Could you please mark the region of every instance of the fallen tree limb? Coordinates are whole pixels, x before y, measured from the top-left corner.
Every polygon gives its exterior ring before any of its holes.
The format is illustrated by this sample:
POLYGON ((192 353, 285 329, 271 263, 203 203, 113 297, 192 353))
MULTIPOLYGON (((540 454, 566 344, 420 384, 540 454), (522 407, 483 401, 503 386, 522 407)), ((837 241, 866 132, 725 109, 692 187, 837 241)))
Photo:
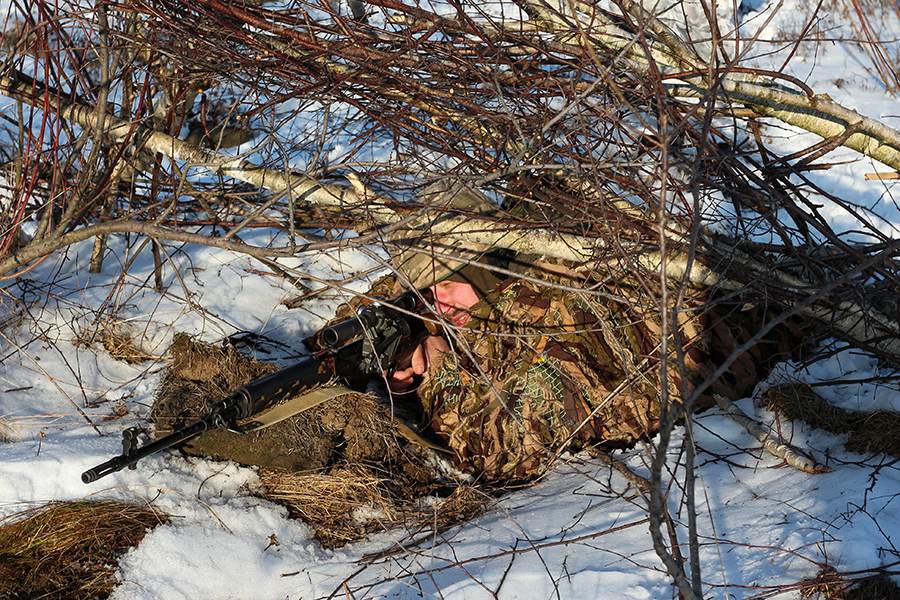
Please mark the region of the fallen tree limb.
MULTIPOLYGON (((625 30, 598 11, 591 15, 603 24, 599 27, 586 28, 591 32, 590 42, 620 54, 617 58, 645 74, 654 68, 667 83, 664 89, 669 97, 704 98, 712 97, 729 105, 741 103, 760 114, 803 129, 826 139, 838 138, 852 132, 841 144, 900 171, 900 131, 811 92, 800 93, 772 79, 744 71, 734 72, 732 66, 710 69, 705 60, 692 51, 667 27, 641 5, 631 0, 616 0, 620 7, 656 36, 642 36, 639 42, 635 33, 625 30)), ((570 13, 565 15, 545 9, 537 0, 529 0, 528 4, 548 23, 561 41, 572 42, 576 36, 571 23, 580 18, 570 13)))
MULTIPOLYGON (((804 302, 819 286, 755 260, 738 248, 724 247, 699 233, 700 237, 671 218, 664 233, 654 230, 655 235, 664 237, 665 257, 651 245, 620 237, 614 243, 599 236, 576 235, 563 230, 447 212, 441 198, 405 210, 369 191, 361 182, 348 186, 324 183, 297 173, 286 173, 190 144, 137 123, 107 115, 101 127, 106 138, 155 153, 286 196, 288 200, 337 209, 353 215, 372 233, 355 242, 380 241, 389 228, 405 227, 530 254, 539 254, 577 263, 595 262, 600 271, 610 254, 624 257, 612 268, 639 268, 657 274, 664 268, 668 278, 700 287, 739 291, 755 281, 778 292, 771 299, 789 307, 804 302), (696 243, 697 261, 682 250, 696 243), (728 270, 708 266, 726 264, 728 270), (742 274, 738 281, 730 273, 742 274)), ((499 45, 521 31, 552 32, 557 39, 554 52, 577 54, 602 47, 619 53, 610 60, 624 60, 659 69, 664 76, 677 77, 682 83, 666 87, 667 94, 708 95, 794 115, 812 114, 833 128, 822 133, 833 136, 852 127, 858 131, 843 141, 891 165, 900 144, 899 133, 824 99, 794 91, 773 79, 722 70, 717 80, 695 70, 697 57, 660 23, 636 5, 622 0, 621 5, 656 35, 641 39, 598 11, 596 23, 572 29, 577 17, 568 17, 540 8, 532 20, 514 25, 485 22, 454 21, 386 0, 374 0, 373 4, 408 13, 431 28, 445 26, 476 42, 476 34, 497 44, 498 51, 538 52, 538 46, 499 45)), ((263 18, 265 10, 206 0, 200 4, 229 9, 232 19, 249 19, 261 31, 245 38, 317 68, 319 76, 371 86, 373 91, 402 104, 414 105, 433 115, 440 114, 445 102, 469 101, 452 89, 430 96, 422 96, 423 86, 391 89, 391 82, 372 75, 353 80, 365 64, 360 61, 374 51, 318 39, 316 30, 296 31, 263 18), (335 61, 328 52, 342 52, 335 61)), ((55 231, 0 260, 0 275, 9 273, 68 243, 105 232, 141 231, 162 239, 194 240, 263 257, 276 257, 323 246, 301 244, 277 248, 252 248, 230 239, 232 232, 215 241, 198 235, 115 220, 64 233, 55 231)), ((858 303, 824 294, 800 311, 859 343, 875 340, 876 347, 893 356, 900 356, 897 324, 858 303)), ((54 112, 85 129, 99 129, 98 110, 70 101, 20 73, 0 78, 0 94, 54 112)), ((501 128, 503 120, 477 119, 461 110, 450 110, 445 116, 483 143, 509 137, 501 128)), ((408 53, 403 68, 444 71, 453 65, 445 60, 430 61, 428 55, 408 53)), ((509 141, 508 145, 519 158, 534 140, 509 141)), ((557 114, 591 100, 584 95, 594 88, 587 87, 557 114)), ((375 42, 393 43, 403 37, 365 33, 375 42)), ((258 216, 265 207, 252 212, 232 229, 236 232, 258 216)), ((594 203, 617 202, 581 188, 594 203)), ((376 60, 390 55, 379 49, 376 60)), ((378 66, 388 75, 393 67, 378 66)), ((323 28, 332 37, 336 30, 323 28)), ((895 247, 881 256, 890 257, 895 247)))
POLYGON ((759 423, 748 416, 729 400, 716 394, 715 398, 720 408, 730 415, 735 421, 741 425, 755 438, 762 443, 763 447, 773 455, 783 460, 789 465, 810 474, 820 474, 833 472, 834 469, 817 463, 813 460, 801 454, 789 445, 780 441, 759 423))
POLYGON ((127 142, 137 148, 160 153, 172 159, 183 161, 188 164, 205 168, 211 172, 249 183, 257 187, 275 192, 289 192, 297 199, 328 207, 352 208, 361 204, 361 200, 350 188, 323 184, 310 178, 293 174, 287 175, 275 170, 251 163, 241 158, 227 155, 187 143, 172 136, 107 114, 103 122, 98 122, 98 117, 93 108, 66 100, 62 94, 52 94, 42 88, 40 84, 23 73, 16 73, 14 78, 0 75, 0 94, 39 107, 46 107, 60 116, 82 127, 93 129, 103 124, 105 135, 118 142, 127 142))

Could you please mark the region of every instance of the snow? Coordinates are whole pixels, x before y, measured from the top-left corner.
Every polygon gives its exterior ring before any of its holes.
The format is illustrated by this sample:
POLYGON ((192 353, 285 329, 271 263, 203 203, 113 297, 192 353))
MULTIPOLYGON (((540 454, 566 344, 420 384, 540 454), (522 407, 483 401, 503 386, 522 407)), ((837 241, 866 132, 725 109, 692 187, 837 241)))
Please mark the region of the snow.
MULTIPOLYGON (((6 284, 13 293, 41 299, 41 307, 0 339, 0 431, 13 441, 0 445, 0 517, 53 499, 112 498, 151 503, 173 517, 120 559, 115 600, 201 598, 205 600, 341 598, 546 599, 650 600, 677 595, 649 537, 647 504, 619 472, 584 455, 568 456, 538 484, 494 499, 486 512, 465 524, 410 542, 405 531, 396 528, 334 550, 320 547, 305 523, 289 518, 285 509, 252 494, 259 481, 251 468, 170 454, 158 455, 87 486, 79 474, 121 451, 119 432, 147 417, 174 332, 185 332, 212 341, 243 330, 265 335, 274 342, 264 360, 284 360, 304 352, 299 340, 321 326, 342 300, 333 292, 290 311, 281 302, 298 293, 286 281, 261 275, 253 259, 214 249, 163 243, 179 277, 167 263, 163 294, 150 289, 154 265, 140 238, 111 238, 112 257, 101 274, 89 275, 90 242, 81 243, 41 264, 24 280, 6 284), (131 364, 115 360, 89 334, 111 326, 130 334, 155 361, 131 364), (123 419, 103 420, 118 402, 130 411, 123 419), (400 542, 407 548, 400 553, 379 555, 400 542)), ((849 454, 842 447, 843 438, 781 419, 747 399, 737 403, 743 411, 767 424, 776 424, 784 438, 836 470, 814 476, 784 466, 721 410, 698 415, 690 433, 698 455, 698 508, 704 588, 707 598, 800 597, 793 584, 816 575, 826 564, 850 573, 900 562, 900 470, 890 456, 849 454)), ((847 349, 813 364, 780 364, 768 381, 840 382, 815 388, 829 401, 848 410, 900 410, 900 383, 874 382, 891 373, 868 355, 847 349)), ((896 119, 896 102, 859 63, 866 57, 848 44, 829 44, 825 50, 800 57, 789 69, 817 90, 874 118, 896 119)), ((896 239, 900 214, 891 183, 863 181, 863 173, 887 170, 850 151, 835 151, 831 162, 852 161, 810 175, 823 188, 868 207, 883 234, 896 239)), ((342 280, 378 267, 378 259, 358 249, 336 255, 300 255, 282 263, 303 269, 322 281, 342 280)), ((670 477, 669 506, 684 544, 686 534, 681 468, 670 477)), ((782 127, 766 130, 773 143, 788 153, 810 145, 813 136, 782 127)), ((648 476, 647 452, 638 447, 615 455, 640 475, 648 476)), ((859 229, 845 211, 827 201, 823 211, 839 229, 859 229)), ((800 0, 787 0, 766 31, 774 32, 799 11, 800 0)), ((669 466, 681 464, 685 428, 678 428, 669 447, 669 466)), ((786 51, 756 54, 759 65, 777 69, 786 51)), ((252 242, 277 234, 257 230, 241 232, 252 242)), ((761 11, 743 17, 748 29, 762 24, 761 11)), ((361 278, 348 285, 361 292, 367 285, 361 278)))

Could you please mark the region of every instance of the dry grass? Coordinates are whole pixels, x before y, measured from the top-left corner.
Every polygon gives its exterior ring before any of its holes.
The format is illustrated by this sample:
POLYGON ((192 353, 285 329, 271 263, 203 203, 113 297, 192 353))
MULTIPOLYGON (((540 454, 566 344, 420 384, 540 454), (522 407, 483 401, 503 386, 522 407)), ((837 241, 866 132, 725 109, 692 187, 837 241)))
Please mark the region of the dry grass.
POLYGON ((167 516, 147 506, 118 502, 90 501, 56 502, 14 514, 0 521, 0 598, 70 598, 87 599, 108 597, 116 583, 114 574, 118 557, 128 549, 138 544, 148 529, 168 521, 167 516))
POLYGON ((101 345, 113 358, 129 363, 139 363, 159 358, 143 350, 126 327, 112 323, 105 323, 95 330, 81 333, 73 340, 73 344, 78 347, 93 347, 97 344, 101 345))
POLYGON ((303 520, 314 528, 316 540, 326 547, 338 546, 361 538, 370 532, 400 526, 412 531, 424 526, 443 528, 469 519, 485 510, 489 501, 489 497, 475 488, 463 485, 455 487, 449 496, 441 499, 430 496, 427 501, 408 497, 405 490, 395 490, 392 481, 376 477, 368 468, 358 465, 333 470, 327 474, 301 474, 267 470, 259 473, 265 489, 264 497, 288 507, 292 515, 303 520))
POLYGON ((168 352, 172 359, 171 367, 166 371, 157 394, 157 399, 151 412, 151 419, 155 424, 160 435, 187 424, 205 411, 209 403, 220 399, 245 383, 277 370, 274 365, 252 360, 242 354, 231 345, 201 343, 185 333, 176 333, 168 352))
POLYGON ((46 428, 64 426, 74 423, 84 423, 82 416, 75 414, 61 412, 57 414, 52 413, 42 414, 23 415, 13 414, 0 416, 0 443, 21 441, 24 437, 43 438, 43 432, 46 428))
POLYGON ((799 594, 803 598, 811 598, 825 600, 900 600, 900 587, 886 574, 877 572, 863 577, 850 578, 841 574, 831 566, 822 569, 815 579, 808 582, 799 594))
POLYGON ((860 581, 847 590, 841 600, 900 600, 900 586, 887 576, 876 576, 860 581))
POLYGON ((801 420, 816 428, 825 430, 835 434, 851 434, 844 447, 849 451, 863 454, 874 453, 883 453, 900 457, 900 438, 897 434, 900 429, 900 414, 886 411, 867 412, 849 411, 833 406, 812 390, 807 384, 786 384, 772 388, 761 394, 761 399, 768 409, 774 411, 791 420, 801 420))
POLYGON ((100 337, 100 342, 107 351, 113 358, 130 363, 138 363, 157 358, 143 351, 135 341, 131 335, 111 328, 101 332, 100 337))
POLYGON ((14 437, 14 432, 13 428, 8 419, 4 417, 0 417, 0 443, 8 443, 13 441, 14 437))
POLYGON ((327 547, 341 545, 360 538, 370 531, 402 520, 399 509, 386 487, 385 481, 376 477, 369 471, 361 467, 347 467, 334 470, 327 474, 305 474, 276 471, 266 471, 259 473, 265 488, 264 497, 288 507, 292 515, 313 526, 317 540, 327 547))

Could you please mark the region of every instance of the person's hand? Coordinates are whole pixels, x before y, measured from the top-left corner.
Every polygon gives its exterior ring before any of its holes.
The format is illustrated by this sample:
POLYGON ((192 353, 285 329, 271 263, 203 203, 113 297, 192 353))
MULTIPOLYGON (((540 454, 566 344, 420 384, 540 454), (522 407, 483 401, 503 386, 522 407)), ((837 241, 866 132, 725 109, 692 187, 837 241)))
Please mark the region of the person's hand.
POLYGON ((447 341, 441 336, 428 336, 422 340, 413 352, 409 367, 394 372, 388 380, 389 389, 394 393, 406 393, 413 383, 415 377, 425 375, 441 354, 450 351, 450 347, 447 341))

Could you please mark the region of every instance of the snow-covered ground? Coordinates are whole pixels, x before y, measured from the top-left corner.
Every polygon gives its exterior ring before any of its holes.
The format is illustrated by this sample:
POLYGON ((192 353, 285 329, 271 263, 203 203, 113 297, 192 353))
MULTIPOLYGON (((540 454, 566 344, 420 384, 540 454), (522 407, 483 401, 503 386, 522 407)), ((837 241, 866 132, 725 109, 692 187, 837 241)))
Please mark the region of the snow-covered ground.
MULTIPOLYGON (((148 414, 171 336, 182 331, 211 341, 240 330, 261 333, 302 353, 300 339, 322 325, 341 300, 326 296, 289 311, 280 303, 297 292, 280 278, 261 275, 254 260, 220 250, 165 244, 182 280, 166 265, 166 293, 151 290, 153 263, 145 247, 123 275, 122 267, 140 247, 140 240, 116 238, 103 274, 89 275, 90 242, 79 244, 41 264, 23 279, 5 284, 10 293, 42 306, 3 332, 0 342, 0 433, 12 441, 0 444, 0 517, 34 504, 85 497, 147 499, 174 518, 154 530, 120 561, 118 600, 360 598, 640 599, 671 598, 677 594, 651 544, 646 504, 618 471, 583 455, 571 457, 537 485, 503 496, 485 514, 388 557, 363 560, 402 539, 406 533, 395 529, 337 549, 322 549, 304 523, 288 518, 286 510, 247 492, 257 478, 253 469, 162 454, 87 486, 80 481, 80 473, 121 451, 119 432, 148 414), (136 339, 158 361, 130 364, 113 359, 91 335, 109 326, 136 339), (119 404, 128 410, 125 418, 106 420, 119 404)), ((844 452, 841 437, 782 420, 779 429, 786 439, 835 469, 829 474, 811 475, 783 466, 727 415, 713 409, 697 417, 693 432, 699 467, 698 509, 704 588, 710 598, 743 598, 800 595, 790 586, 816 575, 826 564, 846 573, 890 565, 900 573, 900 470, 892 457, 844 452)), ((806 52, 792 63, 793 74, 840 102, 896 126, 897 103, 862 66, 865 56, 848 44, 823 44, 818 52, 806 52)), ((900 409, 900 379, 890 384, 856 383, 887 372, 869 357, 848 351, 800 370, 784 364, 772 378, 841 384, 816 388, 827 399, 850 409, 900 409)), ((870 209, 884 234, 897 238, 900 214, 891 183, 864 180, 865 173, 887 170, 849 151, 838 151, 830 161, 854 160, 813 175, 821 187, 870 209)), ((339 255, 314 254, 283 262, 326 280, 341 281, 378 265, 370 255, 350 250, 339 255)), ((773 143, 788 152, 810 145, 812 137, 772 128, 773 143)), ((639 474, 648 475, 647 454, 639 447, 616 455, 639 474)), ((772 32, 799 12, 800 0, 787 0, 769 27, 772 32)), ((766 424, 776 417, 745 398, 737 405, 766 424)), ((856 229, 846 212, 827 206, 837 229, 856 229)), ((682 491, 673 478, 668 506, 677 520, 682 491)), ((761 66, 780 66, 783 52, 756 58, 761 66)), ((674 466, 685 430, 678 429, 670 447, 674 466)), ((246 233, 260 241, 271 232, 246 233)))

